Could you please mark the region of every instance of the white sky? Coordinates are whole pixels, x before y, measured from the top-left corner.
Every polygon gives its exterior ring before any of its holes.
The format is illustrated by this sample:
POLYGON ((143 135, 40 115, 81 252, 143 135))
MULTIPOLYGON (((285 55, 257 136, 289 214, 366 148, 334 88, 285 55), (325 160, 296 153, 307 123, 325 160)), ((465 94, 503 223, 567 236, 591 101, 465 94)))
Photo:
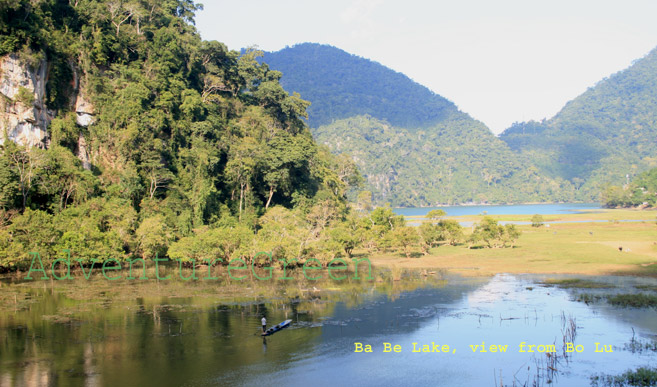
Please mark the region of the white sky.
POLYGON ((275 51, 295 43, 312 42, 330 44, 353 54, 376 61, 407 76, 452 101, 462 110, 489 126, 493 132, 499 133, 516 121, 550 118, 566 103, 603 78, 625 68, 657 46, 657 0, 436 0, 432 1, 340 0, 317 1, 307 0, 205 0, 205 9, 197 14, 196 23, 204 40, 219 40, 235 51, 254 44, 266 51, 275 51))

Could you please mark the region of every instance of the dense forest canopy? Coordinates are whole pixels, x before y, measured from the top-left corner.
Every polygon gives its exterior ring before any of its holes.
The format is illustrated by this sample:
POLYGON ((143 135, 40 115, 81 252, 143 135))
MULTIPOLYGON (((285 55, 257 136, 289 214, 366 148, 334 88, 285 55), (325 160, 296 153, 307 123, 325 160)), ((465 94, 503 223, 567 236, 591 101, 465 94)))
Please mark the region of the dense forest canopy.
POLYGON ((657 165, 657 114, 657 49, 637 61, 629 68, 605 79, 568 104, 553 119, 517 123, 505 131, 498 139, 483 125, 457 109, 452 103, 402 75, 379 64, 347 53, 331 46, 305 43, 264 55, 271 68, 283 70, 282 84, 288 92, 298 92, 313 102, 308 111, 313 134, 334 152, 354 155, 377 202, 405 206, 432 205, 443 203, 548 201, 597 201, 608 184, 618 185, 624 182, 627 175, 634 176, 657 165), (454 146, 466 140, 470 146, 454 146), (501 139, 507 146, 499 144, 501 139))
MULTIPOLYGON (((251 256, 257 250, 276 250, 283 254, 335 255, 323 232, 330 224, 342 221, 347 214, 345 192, 348 186, 360 182, 358 172, 349 159, 335 157, 315 143, 303 120, 309 102, 284 91, 279 82, 282 74, 256 61, 262 53, 251 49, 242 55, 215 41, 202 41, 194 26, 194 15, 201 7, 190 0, 134 1, 76 0, 0 1, 0 55, 16 55, 28 70, 44 60, 48 63, 46 106, 57 116, 50 122, 47 149, 27 148, 5 140, 0 159, 0 207, 3 213, 0 228, 0 267, 9 268, 24 265, 30 251, 38 252, 48 260, 61 255, 65 249, 86 260, 110 257, 118 258, 165 256, 171 243, 173 252, 188 258, 191 250, 207 247, 209 233, 214 233, 213 250, 222 257, 251 256), (82 93, 94 107, 94 123, 86 127, 76 123, 72 102, 82 93), (90 166, 85 168, 77 157, 83 140, 89 152, 90 166), (289 240, 280 240, 281 232, 290 234, 289 240)), ((29 105, 35 97, 29 89, 14 99, 5 96, 4 103, 29 105)))
POLYGON ((552 177, 560 177, 573 183, 579 191, 587 192, 590 197, 601 191, 608 184, 619 185, 625 183, 627 175, 634 176, 649 168, 657 166, 657 97, 657 48, 629 67, 603 80, 569 103, 554 117, 545 121, 516 123, 500 136, 512 149, 533 160, 542 173, 552 177))
POLYGON ((634 177, 632 181, 622 186, 607 186, 603 194, 603 202, 606 207, 614 208, 619 207, 657 207, 657 168, 653 168, 634 177))
POLYGON ((576 195, 571 184, 561 179, 544 178, 530 163, 524 163, 501 141, 493 136, 484 125, 465 117, 454 118, 425 129, 410 131, 367 116, 357 116, 313 129, 317 141, 328 146, 333 153, 352 156, 366 179, 366 188, 372 191, 376 202, 388 202, 397 206, 408 206, 469 203, 569 201, 576 195))
POLYGON ((410 129, 419 128, 439 122, 454 114, 457 110, 456 106, 451 102, 410 79, 405 75, 394 71, 378 63, 348 53, 335 47, 311 43, 303 43, 274 52, 266 52, 262 60, 273 68, 283 72, 281 83, 286 90, 298 92, 313 103, 308 110, 310 127, 316 127, 328 124, 335 120, 366 114, 394 125, 410 129))
POLYGON ((348 155, 354 158, 366 179, 366 188, 372 191, 376 203, 382 204, 387 202, 395 206, 421 206, 442 204, 571 201, 579 198, 573 184, 559 177, 547 177, 539 173, 530 160, 514 154, 505 143, 496 138, 484 124, 459 111, 454 104, 405 76, 372 61, 352 55, 334 47, 316 44, 304 43, 272 53, 265 53, 264 60, 273 68, 284 72, 281 82, 288 92, 300 92, 303 97, 311 100, 312 104, 308 110, 311 129, 317 141, 327 145, 333 153, 348 155))
MULTIPOLYGON (((409 257, 417 247, 425 254, 440 243, 459 244, 466 240, 461 228, 455 221, 442 220, 419 228, 406 226, 404 217, 394 214, 389 206, 373 208, 371 191, 359 192, 354 204, 346 201, 347 192, 361 186, 363 179, 351 156, 331 154, 328 147, 317 145, 304 121, 309 102, 284 90, 280 82, 283 75, 258 59, 263 54, 253 48, 238 54, 217 41, 202 41, 194 26, 194 13, 201 8, 190 0, 89 1, 26 0, 1 2, 0 64, 12 70, 0 76, 4 131, 0 148, 0 271, 29 269, 44 262, 53 270, 58 258, 87 267, 111 259, 118 263, 125 261, 174 260, 191 268, 200 263, 228 265, 238 259, 236 265, 325 266, 338 257, 350 258, 355 247, 373 251, 394 250, 409 257), (31 114, 38 109, 48 112, 40 118, 47 127, 47 137, 30 147, 8 132, 39 127, 33 121, 7 120, 22 111, 31 114)), ((503 247, 519 235, 491 224, 497 236, 505 235, 503 243, 480 238, 470 240, 470 246, 503 247)))

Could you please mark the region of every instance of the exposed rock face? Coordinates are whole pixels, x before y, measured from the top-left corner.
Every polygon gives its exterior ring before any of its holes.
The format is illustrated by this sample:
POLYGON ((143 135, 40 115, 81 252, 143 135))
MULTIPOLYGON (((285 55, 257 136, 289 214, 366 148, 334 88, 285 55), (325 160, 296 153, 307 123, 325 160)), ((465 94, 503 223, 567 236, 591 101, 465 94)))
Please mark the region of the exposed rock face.
MULTIPOLYGON (((75 92, 72 101, 72 107, 76 114, 76 121, 77 125, 86 128, 93 124, 95 121, 95 112, 94 107, 85 94, 84 77, 79 77, 79 70, 73 65, 72 65, 74 77, 74 88, 75 92)), ((80 131, 78 141, 76 155, 81 161, 84 168, 90 171, 91 167, 91 162, 88 145, 82 131, 80 131)))
POLYGON ((80 132, 78 140, 77 154, 75 155, 82 161, 82 165, 84 169, 89 170, 91 169, 91 162, 87 144, 82 132, 80 132))
MULTIPOLYGON (((48 145, 48 125, 55 116, 56 112, 49 110, 45 104, 48 64, 46 60, 42 60, 37 69, 30 68, 27 64, 22 62, 16 54, 10 54, 0 59, 0 145, 7 139, 29 147, 37 146, 45 149, 48 145)), ((84 79, 75 65, 71 64, 73 72, 73 91, 70 101, 70 107, 76 114, 76 123, 84 129, 95 122, 94 107, 84 92, 84 79)), ((88 146, 82 132, 79 133, 77 155, 86 170, 91 168, 88 146)))
POLYGON ((0 144, 4 143, 7 138, 21 145, 46 147, 48 125, 54 117, 54 112, 48 110, 45 105, 47 73, 47 61, 43 60, 37 69, 32 69, 26 64, 21 62, 16 54, 11 54, 0 59, 0 109, 0 144))
POLYGON ((76 115, 76 122, 78 125, 86 128, 95 122, 94 116, 95 112, 94 107, 85 93, 85 77, 81 76, 79 68, 73 64, 71 64, 73 71, 73 80, 74 92, 73 97, 71 100, 71 106, 76 115))
POLYGON ((75 103, 75 111, 77 115, 76 120, 77 124, 83 127, 87 127, 92 124, 93 124, 95 120, 94 115, 94 109, 92 104, 86 100, 82 92, 78 91, 75 103))

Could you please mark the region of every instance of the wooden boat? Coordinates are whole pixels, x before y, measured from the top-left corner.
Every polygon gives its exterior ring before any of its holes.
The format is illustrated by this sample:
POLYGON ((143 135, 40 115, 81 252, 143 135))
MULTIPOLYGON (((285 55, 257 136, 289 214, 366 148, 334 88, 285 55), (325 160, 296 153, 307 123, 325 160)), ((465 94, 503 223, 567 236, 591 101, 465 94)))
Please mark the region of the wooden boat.
POLYGON ((260 335, 264 336, 268 336, 273 334, 284 328, 288 327, 291 324, 292 320, 288 319, 268 329, 260 335))

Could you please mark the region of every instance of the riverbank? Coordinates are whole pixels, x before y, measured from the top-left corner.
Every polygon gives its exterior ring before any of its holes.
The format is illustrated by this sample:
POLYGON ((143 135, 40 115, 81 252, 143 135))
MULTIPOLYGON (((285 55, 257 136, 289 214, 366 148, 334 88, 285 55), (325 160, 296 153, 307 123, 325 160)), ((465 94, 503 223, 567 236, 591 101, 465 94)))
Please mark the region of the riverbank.
MULTIPOLYGON (((464 275, 492 275, 498 273, 526 273, 604 275, 635 275, 657 277, 657 226, 654 221, 657 211, 635 210, 607 210, 543 216, 544 222, 578 222, 551 224, 547 227, 518 226, 522 234, 513 248, 495 249, 469 249, 464 246, 452 246, 444 245, 430 250, 430 254, 409 258, 402 257, 398 254, 375 254, 370 259, 375 266, 405 269, 444 269, 464 275)), ((531 215, 502 215, 493 217, 500 221, 531 222, 531 215)), ((483 216, 448 217, 461 222, 478 222, 483 216)), ((408 221, 416 221, 409 217, 408 221)))

